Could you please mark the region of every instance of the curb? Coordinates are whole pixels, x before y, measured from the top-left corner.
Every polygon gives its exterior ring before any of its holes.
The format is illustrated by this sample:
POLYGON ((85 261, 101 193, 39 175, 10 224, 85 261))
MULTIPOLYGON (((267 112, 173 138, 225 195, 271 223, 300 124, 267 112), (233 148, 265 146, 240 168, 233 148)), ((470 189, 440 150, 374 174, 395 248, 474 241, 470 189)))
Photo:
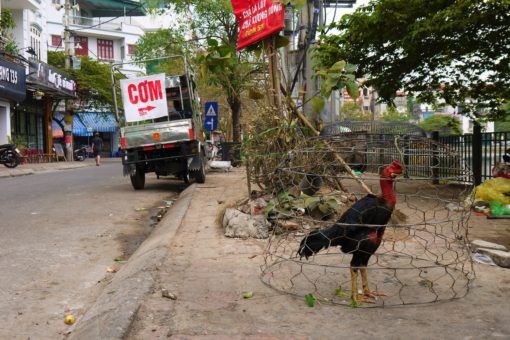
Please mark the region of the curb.
POLYGON ((145 296, 153 291, 156 281, 153 273, 167 256, 170 251, 169 244, 181 225, 190 205, 197 185, 193 184, 182 192, 176 202, 165 215, 159 225, 131 256, 126 265, 119 270, 113 279, 99 296, 95 302, 78 321, 75 328, 71 330, 70 339, 124 339, 129 332, 130 327, 145 296))
POLYGON ((47 168, 43 167, 36 169, 31 168, 25 169, 19 168, 7 170, 0 171, 0 178, 17 177, 31 175, 39 173, 45 173, 56 172, 66 170, 70 170, 79 169, 93 166, 89 164, 75 164, 61 167, 53 167, 47 168))

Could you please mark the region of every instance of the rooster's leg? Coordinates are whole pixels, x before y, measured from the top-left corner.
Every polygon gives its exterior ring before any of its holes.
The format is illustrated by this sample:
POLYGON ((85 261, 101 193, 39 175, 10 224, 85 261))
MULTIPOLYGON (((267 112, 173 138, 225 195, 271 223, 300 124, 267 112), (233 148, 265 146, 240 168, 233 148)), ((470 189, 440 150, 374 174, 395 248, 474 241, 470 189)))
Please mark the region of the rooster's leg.
POLYGON ((352 286, 351 287, 351 297, 352 301, 357 303, 361 302, 372 303, 374 302, 369 297, 365 296, 359 296, 358 293, 358 268, 350 267, 351 281, 352 286))
POLYGON ((369 288, 368 283, 367 272, 366 267, 360 267, 362 282, 363 293, 366 297, 370 297, 373 298, 377 296, 386 296, 384 293, 376 291, 371 291, 369 288))

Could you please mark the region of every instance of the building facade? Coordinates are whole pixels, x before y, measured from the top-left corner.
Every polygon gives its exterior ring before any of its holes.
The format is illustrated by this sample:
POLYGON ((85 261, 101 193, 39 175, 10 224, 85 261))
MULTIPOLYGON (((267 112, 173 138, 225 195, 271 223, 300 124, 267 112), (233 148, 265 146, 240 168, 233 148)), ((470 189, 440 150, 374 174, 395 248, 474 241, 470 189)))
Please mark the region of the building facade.
MULTIPOLYGON (((73 67, 78 67, 81 57, 88 57, 109 64, 120 64, 118 70, 127 77, 136 76, 146 72, 144 68, 132 63, 137 41, 145 33, 133 20, 133 16, 141 16, 145 15, 140 3, 136 1, 106 1, 102 2, 90 0, 74 0, 72 12, 68 19, 73 67)), ((100 107, 95 110, 77 110, 74 115, 72 125, 73 143, 76 147, 89 144, 90 137, 95 133, 99 133, 104 141, 103 156, 113 156, 118 149, 119 131, 113 112, 105 112, 100 107)), ((62 6, 63 0, 47 1, 47 28, 48 32, 46 44, 49 51, 65 51, 64 32, 65 12, 62 6)), ((65 143, 62 128, 64 124, 63 119, 64 115, 61 111, 54 113, 52 126, 54 141, 60 143, 65 143)))

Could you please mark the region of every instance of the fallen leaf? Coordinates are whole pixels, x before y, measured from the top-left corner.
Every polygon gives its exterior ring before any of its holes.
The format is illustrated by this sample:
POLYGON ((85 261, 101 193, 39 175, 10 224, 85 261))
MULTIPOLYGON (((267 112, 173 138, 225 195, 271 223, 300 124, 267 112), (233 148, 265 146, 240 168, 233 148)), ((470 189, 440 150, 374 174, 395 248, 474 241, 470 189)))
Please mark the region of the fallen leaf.
POLYGON ((176 300, 177 298, 178 297, 174 294, 168 291, 168 290, 164 288, 160 291, 162 292, 162 297, 169 298, 169 299, 176 300))
POLYGON ((117 271, 117 269, 111 267, 107 267, 106 271, 109 273, 116 273, 117 271))
POLYGON ((243 292, 242 296, 244 297, 242 298, 249 299, 253 297, 253 292, 251 291, 245 291, 247 292, 243 292))
POLYGON ((138 211, 144 211, 147 209, 143 207, 138 207, 140 208, 135 208, 135 212, 136 211, 140 212, 138 211))
POLYGON ((123 259, 124 258, 118 257, 114 259, 115 262, 120 263, 124 263, 127 261, 123 259))
POLYGON ((258 254, 254 254, 256 255, 253 255, 247 258, 252 259, 258 256, 258 254))
POLYGON ((316 299, 315 299, 314 295, 310 293, 305 296, 306 302, 309 307, 314 307, 314 303, 316 299))

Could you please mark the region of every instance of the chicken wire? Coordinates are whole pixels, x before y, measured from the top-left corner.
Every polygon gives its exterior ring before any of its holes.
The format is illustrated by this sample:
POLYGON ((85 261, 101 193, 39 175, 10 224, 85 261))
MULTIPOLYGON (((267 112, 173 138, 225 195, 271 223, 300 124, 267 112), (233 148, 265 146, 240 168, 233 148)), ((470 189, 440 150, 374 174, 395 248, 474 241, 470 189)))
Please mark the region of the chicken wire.
POLYGON ((352 255, 343 253, 338 246, 324 249, 307 260, 297 255, 301 240, 312 231, 332 226, 355 201, 368 193, 341 164, 338 155, 354 170, 362 172, 358 177, 376 196, 380 193, 378 172, 395 159, 404 165, 404 171, 394 184, 397 201, 393 215, 386 227, 382 243, 370 259, 367 269, 370 289, 383 292, 385 296, 378 297, 371 303, 361 303, 363 307, 421 304, 461 298, 468 293, 474 274, 467 237, 472 189, 468 181, 472 176, 471 171, 455 151, 442 144, 420 137, 410 137, 358 134, 353 133, 332 137, 313 139, 304 147, 290 152, 287 158, 275 171, 272 177, 274 198, 268 211, 268 218, 272 225, 272 232, 268 241, 261 277, 264 283, 279 291, 303 297, 311 293, 317 301, 351 305, 351 283, 349 265, 352 255))

